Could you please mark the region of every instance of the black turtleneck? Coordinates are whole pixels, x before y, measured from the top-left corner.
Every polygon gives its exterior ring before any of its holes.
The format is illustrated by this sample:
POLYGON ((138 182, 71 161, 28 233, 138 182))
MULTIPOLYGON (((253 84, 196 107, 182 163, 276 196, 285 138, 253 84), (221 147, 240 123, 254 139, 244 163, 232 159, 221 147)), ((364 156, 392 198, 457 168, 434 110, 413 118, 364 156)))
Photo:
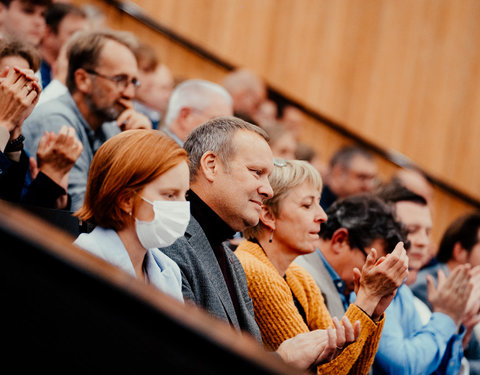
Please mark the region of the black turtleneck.
POLYGON ((239 312, 239 308, 238 297, 235 291, 233 280, 227 266, 228 259, 225 252, 225 248, 223 244, 226 240, 233 238, 235 231, 231 228, 204 202, 190 189, 187 194, 187 199, 190 203, 191 214, 198 222, 202 228, 214 252, 216 258, 221 270, 231 297, 237 316, 241 316, 239 312))

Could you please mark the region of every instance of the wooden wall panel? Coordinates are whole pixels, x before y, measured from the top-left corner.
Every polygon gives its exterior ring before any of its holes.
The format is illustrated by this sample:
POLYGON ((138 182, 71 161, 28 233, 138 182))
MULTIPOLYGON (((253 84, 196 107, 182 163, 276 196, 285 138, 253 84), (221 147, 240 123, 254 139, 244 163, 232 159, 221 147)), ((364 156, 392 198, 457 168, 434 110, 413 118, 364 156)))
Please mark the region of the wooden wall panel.
MULTIPOLYGON (((403 146, 412 143, 426 153, 431 146, 427 123, 429 112, 421 110, 423 106, 434 106, 436 93, 422 85, 424 100, 408 113, 402 109, 406 103, 414 103, 415 83, 424 81, 433 86, 435 80, 426 76, 428 69, 418 70, 419 63, 411 62, 396 74, 388 74, 387 67, 401 57, 405 59, 408 54, 403 38, 409 38, 426 46, 424 39, 411 33, 396 36, 396 54, 387 56, 390 48, 384 39, 391 40, 388 35, 378 34, 376 42, 368 41, 379 29, 381 22, 383 31, 388 34, 388 25, 396 26, 396 13, 402 11, 393 7, 388 0, 383 2, 365 1, 363 9, 357 1, 350 1, 348 7, 345 1, 309 1, 295 2, 287 0, 237 1, 195 0, 196 7, 190 0, 172 1, 168 0, 154 1, 142 0, 139 4, 163 23, 227 61, 248 60, 251 64, 237 64, 257 67, 272 87, 284 92, 306 106, 328 114, 325 103, 341 113, 357 116, 357 120, 346 125, 357 133, 372 132, 370 139, 386 134, 378 144, 401 152, 403 146), (301 44, 308 43, 313 46, 308 52, 312 61, 295 52, 300 48, 292 38, 274 36, 287 32, 299 32, 301 44), (390 96, 397 104, 390 108, 374 104, 384 96, 390 96), (415 114, 425 123, 418 127, 410 126, 409 119, 415 114), (263 33, 258 31, 262 16, 267 21, 267 30, 263 33), (375 125, 379 119, 391 117, 380 130, 375 125), (346 55, 335 45, 340 41, 341 46, 348 44, 350 49, 346 55), (256 9, 249 22, 240 23, 239 19, 247 20, 251 9, 256 9), (374 54, 369 52, 368 43, 375 45, 377 49, 374 54), (361 16, 364 22, 362 27, 354 22, 361 16), (288 60, 295 68, 289 69, 284 60, 288 60), (261 34, 255 39, 250 29, 261 34), (261 47, 251 46, 262 39, 261 47), (282 57, 282 49, 292 51, 282 57), (328 10, 328 17, 319 17, 328 10), (215 30, 211 24, 222 25, 215 30), (302 13, 307 18, 301 23, 302 13), (315 36, 314 30, 322 31, 315 36), (238 27, 237 31, 228 29, 238 27), (381 14, 382 22, 377 19, 381 14)), ((227 71, 156 32, 100 0, 74 0, 76 4, 94 3, 107 15, 108 25, 115 29, 133 31, 138 38, 152 45, 178 79, 201 78, 220 83, 227 71)), ((473 178, 479 160, 475 142, 480 136, 480 126, 467 127, 459 121, 449 128, 450 133, 439 128, 438 132, 431 131, 436 142, 443 142, 437 151, 442 155, 440 164, 447 164, 448 170, 442 177, 471 173, 473 178)), ((342 145, 351 143, 351 140, 305 114, 303 141, 317 149, 325 162, 342 145)), ((473 207, 435 187, 433 239, 437 242, 448 224, 459 215, 473 207)), ((475 88, 471 85, 462 114, 463 117, 480 118, 480 95, 474 95, 475 88)), ((394 164, 377 156, 381 178, 386 181, 396 170, 394 164)), ((428 16, 428 6, 422 15, 415 15, 413 6, 410 24, 428 16)), ((445 2, 417 2, 436 8, 445 6, 445 2)), ((424 51, 425 56, 418 58, 429 62, 429 51, 424 51)), ((478 77, 480 73, 477 66, 472 74, 478 77)), ((403 9, 403 17, 407 18, 409 12, 403 9)), ((442 120, 439 113, 434 119, 442 120)))
POLYGON ((300 1, 288 0, 136 0, 139 4, 159 21, 236 66, 247 66, 258 72, 274 87, 314 109, 346 125, 349 129, 379 145, 399 151, 436 176, 479 198, 480 174, 480 149, 473 140, 480 130, 480 51, 477 47, 480 42, 480 3, 476 0, 403 0, 304 0, 300 1))

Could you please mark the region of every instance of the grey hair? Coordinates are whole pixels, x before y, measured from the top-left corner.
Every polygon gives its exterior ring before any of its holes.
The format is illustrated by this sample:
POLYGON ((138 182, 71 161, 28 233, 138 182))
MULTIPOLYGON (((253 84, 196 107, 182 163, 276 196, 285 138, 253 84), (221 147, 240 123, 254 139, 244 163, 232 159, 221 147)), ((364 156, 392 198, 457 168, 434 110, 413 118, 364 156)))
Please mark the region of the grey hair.
POLYGON ((229 116, 216 118, 208 121, 202 125, 194 129, 189 135, 184 143, 184 147, 188 154, 190 162, 190 179, 192 182, 195 178, 199 169, 202 156, 209 151, 215 153, 226 166, 228 169, 228 163, 236 152, 232 142, 235 131, 243 130, 256 133, 268 142, 268 136, 264 130, 257 126, 235 117, 229 116))
POLYGON ((233 101, 227 90, 221 86, 215 83, 209 81, 197 79, 192 79, 183 82, 178 85, 172 93, 169 101, 164 123, 165 127, 169 128, 179 114, 180 110, 185 107, 189 107, 199 110, 206 108, 212 103, 212 97, 222 97, 229 104, 233 106, 233 101))

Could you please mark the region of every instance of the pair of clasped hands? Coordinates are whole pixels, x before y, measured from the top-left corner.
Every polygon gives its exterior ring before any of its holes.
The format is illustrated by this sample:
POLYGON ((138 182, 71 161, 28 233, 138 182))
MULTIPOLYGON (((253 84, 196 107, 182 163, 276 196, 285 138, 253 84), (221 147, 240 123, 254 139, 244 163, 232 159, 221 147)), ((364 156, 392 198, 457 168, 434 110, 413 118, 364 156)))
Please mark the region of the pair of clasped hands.
MULTIPOLYGON (((408 259, 403 242, 399 242, 393 252, 377 259, 377 253, 375 249, 371 250, 361 271, 357 268, 353 269, 354 275, 356 299, 354 303, 375 321, 380 320, 384 312, 395 296, 397 289, 404 281, 408 274, 408 259)), ((309 370, 316 366, 334 360, 349 345, 353 343, 358 339, 361 329, 359 320, 352 324, 345 315, 339 322, 337 318, 333 318, 333 325, 324 330, 317 330, 298 335, 283 342, 277 350, 278 354, 288 363, 302 370, 309 370)))
MULTIPOLYGON (((31 69, 20 69, 16 67, 6 67, 0 74, 0 125, 8 130, 10 135, 9 142, 18 139, 21 135, 23 122, 30 115, 38 101, 41 91, 38 79, 31 69)), ((66 190, 68 186, 68 174, 83 150, 83 146, 76 136, 75 129, 64 125, 57 134, 53 132, 45 132, 39 141, 36 158, 30 156, 30 168, 32 179, 35 179, 40 171, 66 190)), ((68 202, 66 194, 57 201, 57 208, 64 208, 68 202)))

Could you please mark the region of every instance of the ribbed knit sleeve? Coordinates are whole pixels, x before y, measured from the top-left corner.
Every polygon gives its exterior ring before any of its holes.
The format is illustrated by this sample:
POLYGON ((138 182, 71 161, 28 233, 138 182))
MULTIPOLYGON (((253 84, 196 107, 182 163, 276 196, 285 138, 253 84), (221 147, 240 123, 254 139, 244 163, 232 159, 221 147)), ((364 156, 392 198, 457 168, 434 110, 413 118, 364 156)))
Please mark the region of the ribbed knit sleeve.
MULTIPOLYGON (((295 264, 290 265, 286 273, 286 280, 281 276, 266 256, 260 246, 248 241, 243 241, 235 252, 245 270, 247 278, 249 293, 253 302, 256 321, 260 328, 264 344, 272 350, 276 350, 283 341, 302 333, 317 329, 325 329, 333 324, 321 293, 313 278, 301 267, 295 264), (305 312, 307 323, 305 323, 294 302, 292 292, 303 307, 305 312)), ((360 336, 356 342, 350 345, 334 360, 318 367, 318 374, 366 374, 372 364, 378 345, 383 324, 383 319, 379 324, 375 324, 364 312, 355 305, 351 305, 345 314, 352 323, 359 320, 361 324, 361 331, 360 336)))

